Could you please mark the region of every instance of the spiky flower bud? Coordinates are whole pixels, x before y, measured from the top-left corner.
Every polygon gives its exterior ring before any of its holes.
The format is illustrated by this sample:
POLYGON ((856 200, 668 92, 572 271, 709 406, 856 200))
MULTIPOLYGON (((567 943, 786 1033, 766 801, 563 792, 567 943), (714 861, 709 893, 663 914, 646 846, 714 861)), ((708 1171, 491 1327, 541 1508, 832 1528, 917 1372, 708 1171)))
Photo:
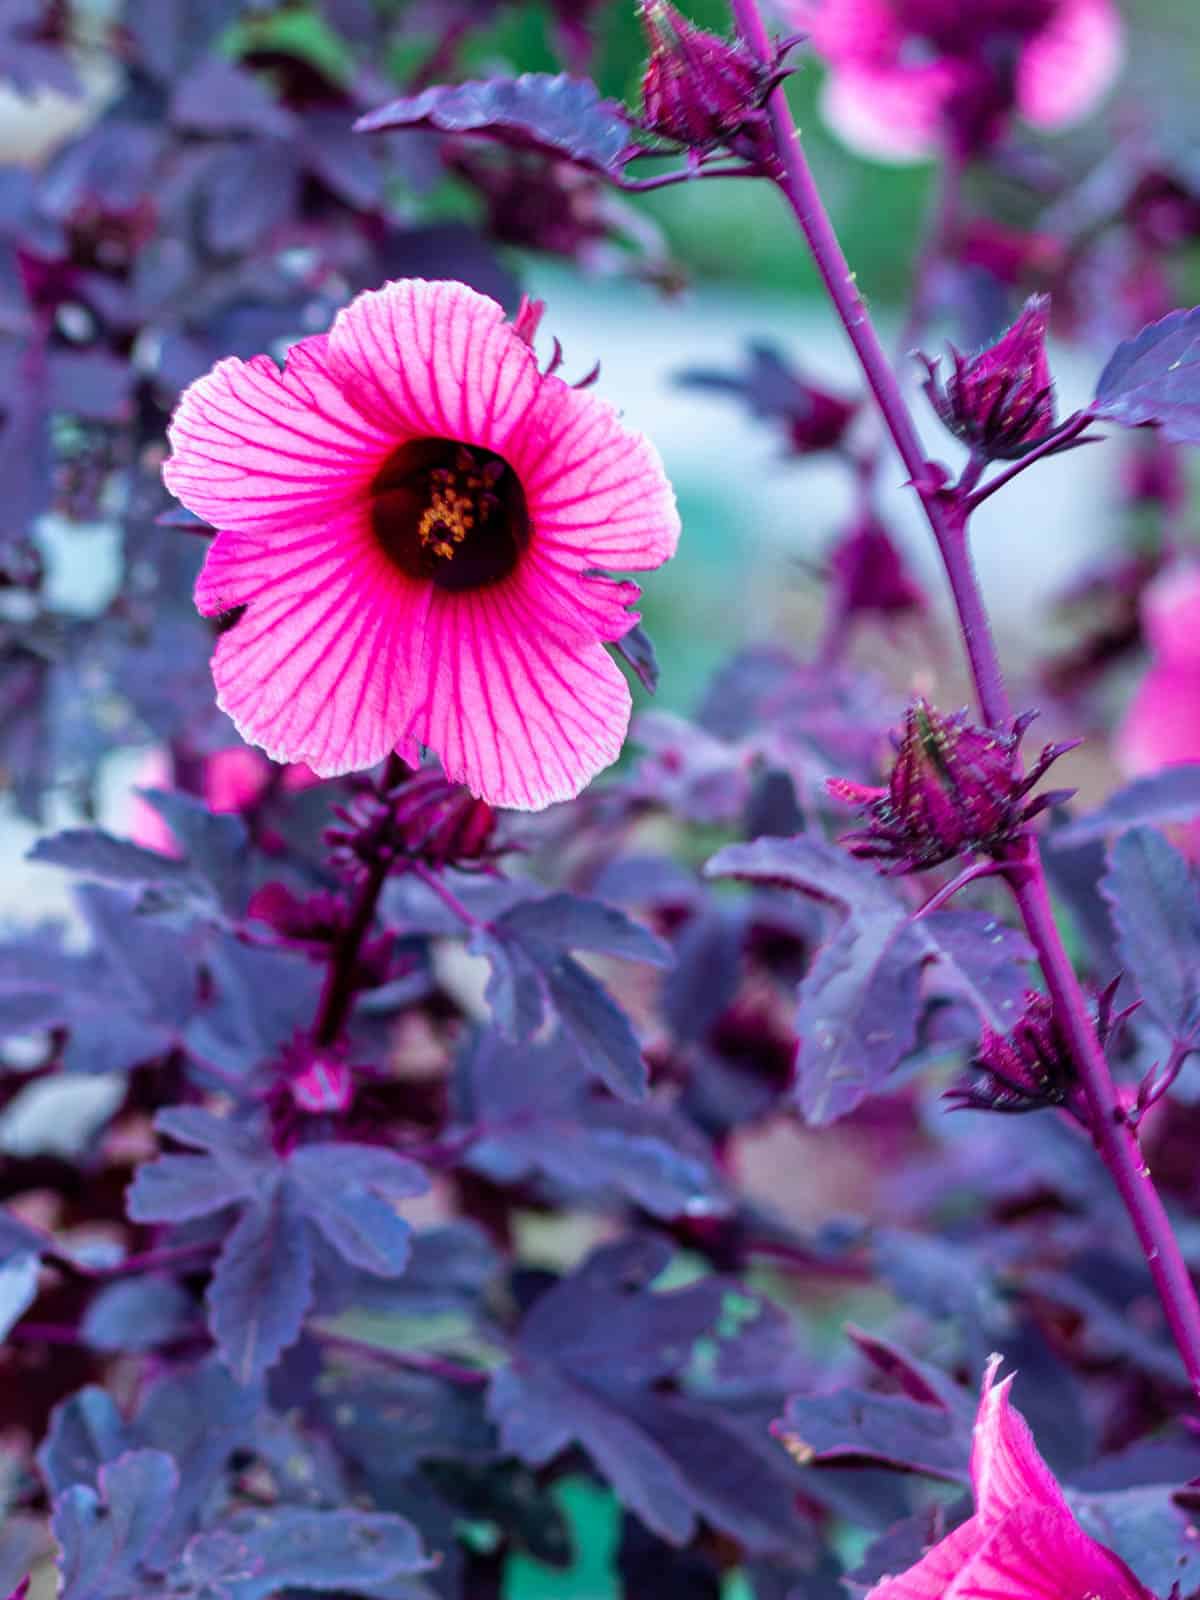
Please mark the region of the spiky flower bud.
POLYGON ((785 74, 778 60, 771 66, 763 65, 741 40, 730 40, 692 25, 668 0, 641 0, 640 15, 651 52, 643 80, 643 124, 649 132, 700 153, 724 146, 752 160, 762 156, 767 142, 763 108, 771 92, 785 74))
MULTIPOLYGON (((1026 993, 1023 1013, 1009 1034, 1000 1034, 985 1026, 972 1065, 974 1077, 968 1082, 948 1090, 945 1096, 957 1109, 990 1110, 1010 1115, 1048 1108, 1064 1109, 1086 1126, 1088 1113, 1068 1039, 1058 1019, 1052 1000, 1044 993, 1031 990, 1026 993)), ((1114 1009, 1119 977, 1097 996, 1095 1023, 1101 1045, 1105 1047, 1136 1005, 1118 1013, 1114 1009)))
POLYGON ((1070 791, 1054 791, 1030 800, 1026 798, 1053 762, 1076 742, 1047 746, 1029 773, 1021 775, 1019 744, 1035 713, 1025 713, 1006 731, 972 725, 964 712, 945 717, 921 699, 909 709, 887 787, 873 787, 835 778, 827 786, 836 799, 863 810, 868 826, 847 837, 853 854, 886 862, 889 875, 922 871, 963 855, 978 853, 997 854, 1039 811, 1068 797, 1070 791))
POLYGON ((1045 349, 1050 297, 1040 295, 1029 298, 1020 317, 995 344, 969 358, 950 346, 954 370, 943 386, 938 380, 938 361, 923 357, 929 374, 924 387, 944 426, 986 459, 1017 459, 1047 438, 1056 425, 1054 386, 1045 349))
POLYGON ((1025 997, 1025 1011, 1009 1034, 1000 1034, 985 1026, 973 1064, 979 1078, 947 1092, 946 1098, 962 1109, 991 1110, 1013 1114, 1051 1107, 1067 1107, 1075 1095, 1076 1070, 1049 996, 1030 990, 1025 997))
POLYGON ((340 822, 326 830, 325 840, 331 849, 331 862, 344 876, 353 878, 377 863, 386 861, 395 870, 402 870, 407 862, 418 862, 433 868, 476 866, 493 857, 497 814, 491 806, 433 769, 425 769, 408 776, 392 789, 370 787, 346 805, 333 808, 340 822))

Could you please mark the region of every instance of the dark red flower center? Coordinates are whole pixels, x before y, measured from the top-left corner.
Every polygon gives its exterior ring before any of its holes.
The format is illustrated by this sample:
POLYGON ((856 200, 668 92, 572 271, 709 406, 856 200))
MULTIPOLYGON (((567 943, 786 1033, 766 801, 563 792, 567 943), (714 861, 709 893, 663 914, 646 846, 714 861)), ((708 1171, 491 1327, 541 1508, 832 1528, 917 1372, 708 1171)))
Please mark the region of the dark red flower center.
POLYGON ((388 558, 407 576, 429 580, 451 591, 469 590, 502 581, 514 570, 529 541, 530 521, 526 496, 516 472, 502 456, 483 448, 439 437, 411 441, 394 450, 370 485, 372 528, 388 558))

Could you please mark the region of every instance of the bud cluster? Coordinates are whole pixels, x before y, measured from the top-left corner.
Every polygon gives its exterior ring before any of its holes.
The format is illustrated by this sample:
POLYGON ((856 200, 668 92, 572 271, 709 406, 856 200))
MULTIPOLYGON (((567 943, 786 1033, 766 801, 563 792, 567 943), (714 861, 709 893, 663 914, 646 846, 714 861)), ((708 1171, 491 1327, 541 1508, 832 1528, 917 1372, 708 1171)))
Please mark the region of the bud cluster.
POLYGON ((1022 714, 1007 732, 971 725, 965 712, 944 717, 922 699, 909 709, 887 787, 874 787, 834 778, 827 785, 834 798, 865 811, 868 825, 846 838, 855 856, 889 863, 885 869, 891 875, 925 870, 968 853, 996 854, 1016 837, 1028 821, 1044 809, 1069 797, 1070 791, 1053 791, 1030 800, 1029 794, 1055 760, 1079 741, 1047 746, 1029 773, 1022 775, 1019 752, 1021 738, 1036 713, 1022 714))
POLYGON ((393 785, 371 785, 345 805, 333 808, 341 824, 329 827, 324 835, 335 871, 352 880, 382 862, 397 870, 415 861, 439 871, 449 866, 476 867, 497 855, 493 840, 498 817, 492 807, 431 768, 409 774, 393 785))

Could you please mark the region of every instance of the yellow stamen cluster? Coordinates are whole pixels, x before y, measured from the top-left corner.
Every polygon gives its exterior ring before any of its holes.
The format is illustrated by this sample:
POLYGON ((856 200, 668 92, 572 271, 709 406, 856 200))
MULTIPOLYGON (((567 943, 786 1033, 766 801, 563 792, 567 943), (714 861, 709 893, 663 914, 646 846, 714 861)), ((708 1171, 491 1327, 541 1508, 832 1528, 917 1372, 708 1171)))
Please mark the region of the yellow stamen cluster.
POLYGON ((418 535, 422 543, 431 547, 433 554, 444 559, 452 559, 455 549, 475 526, 479 494, 486 488, 482 480, 474 471, 463 477, 445 468, 432 474, 434 486, 431 500, 418 525, 418 535))

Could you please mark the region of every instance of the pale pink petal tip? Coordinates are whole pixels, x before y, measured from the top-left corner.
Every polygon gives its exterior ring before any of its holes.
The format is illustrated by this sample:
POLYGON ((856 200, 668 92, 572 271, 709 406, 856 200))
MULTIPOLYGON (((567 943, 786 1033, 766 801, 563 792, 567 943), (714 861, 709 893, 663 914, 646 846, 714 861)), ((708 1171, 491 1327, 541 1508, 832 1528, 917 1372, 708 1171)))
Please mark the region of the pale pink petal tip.
POLYGON ((1119 12, 1111 0, 1062 0, 1051 23, 1031 41, 1021 60, 1017 88, 1018 106, 1024 116, 1035 125, 1053 128, 1073 123, 1091 112, 1115 80, 1123 59, 1123 32, 1119 12))
POLYGON ((1094 1600, 1154 1600, 1119 1556, 1085 1533, 1072 1514, 1061 1489, 1038 1452, 1027 1424, 1011 1404, 1012 1377, 997 1381, 1001 1358, 993 1355, 985 1370, 974 1433, 971 1472, 976 1501, 976 1514, 931 1549, 906 1573, 885 1578, 871 1590, 866 1600, 1094 1600))
POLYGON ((1066 1511, 1066 1502, 1053 1475, 1040 1456, 1027 1423, 1011 1403, 1012 1375, 996 1382, 1001 1359, 993 1355, 986 1369, 973 1437, 971 1473, 978 1515, 985 1522, 994 1522, 1016 1508, 1029 1504, 1066 1511))
POLYGON ((267 357, 223 362, 184 394, 173 422, 166 482, 184 503, 219 529, 196 588, 197 606, 224 622, 212 664, 219 702, 245 738, 282 763, 303 763, 324 778, 372 766, 396 748, 410 760, 426 745, 440 757, 447 773, 493 804, 535 809, 572 796, 620 754, 631 703, 623 675, 603 648, 633 627, 637 587, 602 575, 658 567, 675 552, 680 530, 674 496, 654 448, 603 402, 544 373, 498 304, 461 284, 404 280, 361 295, 338 316, 331 333, 293 346, 282 373, 267 357))

